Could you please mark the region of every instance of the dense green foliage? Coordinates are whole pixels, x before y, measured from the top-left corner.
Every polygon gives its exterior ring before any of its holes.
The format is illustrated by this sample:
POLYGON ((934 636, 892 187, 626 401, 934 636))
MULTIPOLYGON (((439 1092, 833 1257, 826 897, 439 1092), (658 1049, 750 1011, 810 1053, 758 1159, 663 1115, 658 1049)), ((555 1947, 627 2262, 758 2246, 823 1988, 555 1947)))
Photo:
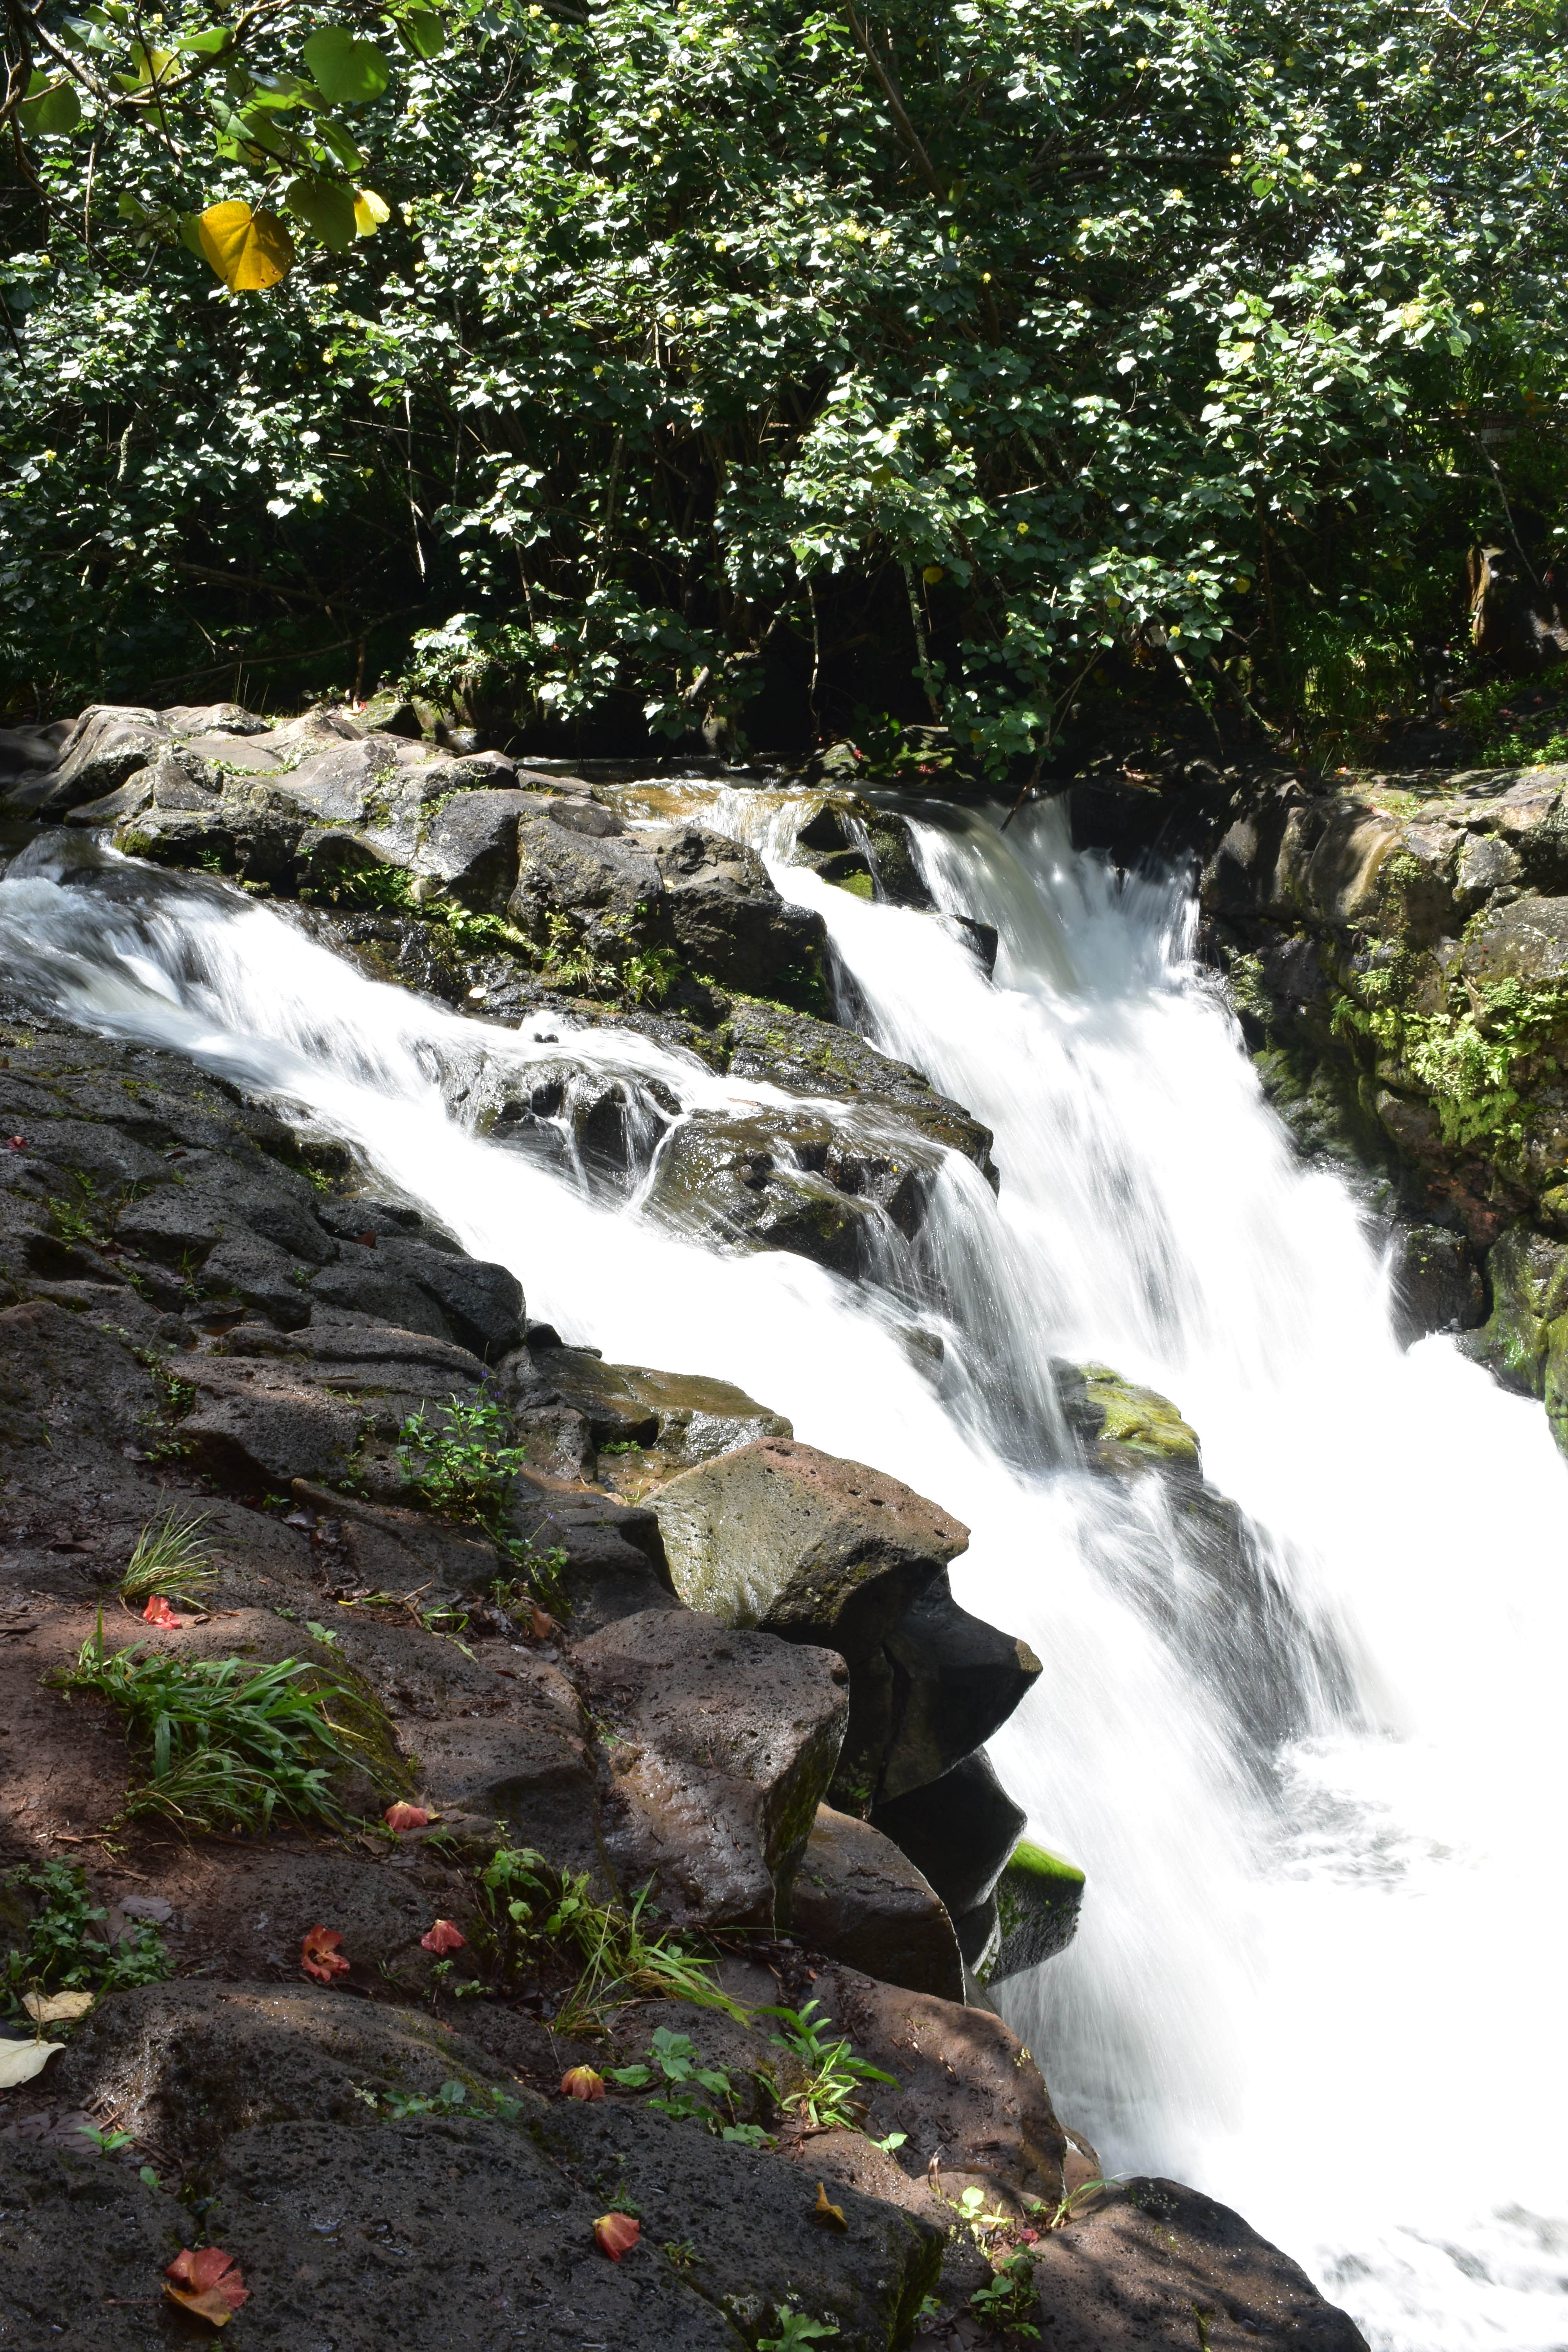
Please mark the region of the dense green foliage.
MULTIPOLYGON (((654 735, 795 748, 884 713, 941 723, 993 769, 1037 756, 1085 687, 1135 675, 1288 720, 1407 686, 1417 636, 1463 628, 1463 551, 1477 532, 1552 544, 1563 474, 1565 230, 1558 184, 1568 116, 1556 6, 1308 0, 889 0, 874 14, 763 0, 592 0, 585 8, 502 2, 356 110, 353 138, 395 214, 379 236, 337 254, 311 247, 275 290, 231 297, 200 258, 146 224, 258 190, 252 163, 187 130, 163 146, 110 120, 34 142, 47 206, 13 180, 4 287, 14 333, 0 389, 0 569, 5 665, 22 701, 244 691, 259 701, 406 669, 429 689, 466 686, 485 723, 531 748, 632 746, 654 735)), ((288 5, 267 16, 256 68, 295 69, 313 18, 288 5)), ((155 38, 211 24, 199 0, 168 0, 155 38)))

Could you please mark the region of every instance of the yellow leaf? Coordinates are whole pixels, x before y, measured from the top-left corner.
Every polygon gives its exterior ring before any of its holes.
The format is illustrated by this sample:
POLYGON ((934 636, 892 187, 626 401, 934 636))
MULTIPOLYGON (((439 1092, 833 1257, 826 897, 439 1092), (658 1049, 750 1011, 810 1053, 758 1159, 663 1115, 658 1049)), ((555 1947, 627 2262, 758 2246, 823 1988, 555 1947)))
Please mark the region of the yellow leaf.
POLYGON ((31 1994, 24 1996, 23 2006, 36 2023, 75 2022, 93 2007, 93 1995, 86 1991, 68 1991, 52 1996, 31 1994))
POLYGON ((843 2208, 828 2200, 825 2184, 819 2181, 817 2185, 817 2200, 812 2218, 818 2224, 838 2231, 846 2231, 848 2227, 843 2208))
POLYGON ((0 2040, 0 2089, 9 2089, 33 2079, 41 2073, 51 2054, 66 2045, 42 2042, 19 2042, 0 2040))
POLYGON ((354 216, 357 234, 363 238, 373 236, 390 216, 390 205, 373 190, 357 190, 354 194, 354 216))
POLYGON ((231 291, 265 289, 279 282, 292 266, 295 253, 286 226, 274 215, 255 212, 243 201, 230 201, 207 207, 200 216, 198 233, 204 256, 231 291))

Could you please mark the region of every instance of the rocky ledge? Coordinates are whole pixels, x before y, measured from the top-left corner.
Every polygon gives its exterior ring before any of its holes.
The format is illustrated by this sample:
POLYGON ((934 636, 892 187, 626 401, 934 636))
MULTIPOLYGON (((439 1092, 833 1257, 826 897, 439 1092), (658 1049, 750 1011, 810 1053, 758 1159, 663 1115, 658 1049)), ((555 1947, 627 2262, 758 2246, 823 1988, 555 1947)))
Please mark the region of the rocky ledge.
POLYGON ((1277 783, 1237 817, 1210 854, 1202 881, 1205 915, 1274 1101, 1306 1143, 1381 1180, 1383 1202, 1405 1213, 1399 1274, 1405 1330, 1460 1329, 1469 1350, 1511 1385, 1545 1399, 1559 1441, 1568 1445, 1568 769, 1357 776, 1331 790, 1302 777, 1277 783))
MULTIPOLYGON (((66 2340, 110 2352, 231 2324, 237 2346, 598 2347, 972 2346, 1040 2328, 1055 2346, 1362 2344, 1295 2266, 1223 2209, 1168 2181, 1103 2182, 1095 2151, 1057 2118, 1037 2060, 985 2006, 975 1978, 1001 1933, 1033 1964, 1069 1934, 1079 1874, 1032 1848, 983 1748, 1038 1672, 1026 1647, 958 1609, 945 1580, 965 1530, 894 1480, 796 1444, 782 1418, 721 1381, 603 1360, 534 1323, 510 1272, 478 1262, 332 1146, 305 1146, 268 1111, 169 1055, 105 1044, 11 998, 0 1022, 0 2339, 24 2352, 66 2340), (636 1445, 646 1472, 635 1502, 603 1476, 636 1445)), ((1190 1480, 1196 1464, 1173 1414, 1094 1370, 1068 1396, 1112 1475, 1148 1449, 1190 1480)))
MULTIPOLYGON (((572 1161, 593 1189, 624 1190, 655 1174, 650 1206, 679 1229, 734 1246, 786 1248, 851 1276, 895 1267, 919 1233, 944 1152, 960 1151, 995 1182, 989 1132, 910 1067, 888 1060, 834 1022, 822 919, 783 901, 753 851, 662 805, 668 794, 626 794, 484 751, 456 752, 421 736, 406 711, 381 713, 415 732, 393 732, 326 707, 276 725, 233 704, 163 709, 92 706, 72 722, 0 736, 0 811, 82 835, 143 860, 226 877, 252 896, 286 903, 321 939, 378 977, 411 985, 477 1017, 512 1024, 537 1009, 565 1028, 613 1017, 733 1078, 766 1082, 802 1100, 738 1109, 683 1102, 666 1084, 544 1066, 521 1091, 514 1072, 484 1074, 465 1114, 518 1148, 572 1161)), ((887 895, 926 902, 900 824, 873 812, 870 833, 825 807, 804 853, 839 887, 887 895)), ((994 935, 966 925, 975 953, 994 956, 994 935)))

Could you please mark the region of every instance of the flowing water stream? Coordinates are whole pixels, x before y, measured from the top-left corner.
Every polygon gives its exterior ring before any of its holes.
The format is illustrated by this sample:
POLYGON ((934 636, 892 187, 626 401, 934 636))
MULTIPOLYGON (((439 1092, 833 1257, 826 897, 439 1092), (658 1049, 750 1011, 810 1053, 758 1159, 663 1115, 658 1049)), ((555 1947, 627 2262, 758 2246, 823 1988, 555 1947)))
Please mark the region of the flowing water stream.
POLYGON ((920 828, 921 855, 940 905, 998 927, 995 981, 933 916, 862 901, 784 861, 799 807, 692 785, 693 805, 771 850, 780 888, 826 916, 860 1026, 995 1129, 1000 1196, 957 1159, 942 1171, 912 1277, 851 1286, 793 1255, 707 1249, 463 1125, 476 1072, 572 1058, 672 1090, 685 1108, 785 1102, 617 1028, 484 1027, 360 976, 286 919, 204 878, 169 877, 40 837, 0 880, 0 930, 11 971, 74 1019, 183 1052, 342 1138, 478 1252, 516 1269, 534 1313, 617 1359, 723 1375, 793 1419, 799 1437, 904 1476, 973 1528, 953 1586, 966 1606, 1030 1640, 1046 1671, 992 1751, 1037 1837, 1086 1867, 1089 1889, 1076 1944, 1000 1999, 1043 2063, 1058 2105, 1117 2170, 1159 2170, 1208 2189, 1300 2259, 1386 2352, 1568 2347, 1568 2077, 1561 2024, 1568 1479, 1539 1407, 1504 1394, 1443 1340, 1395 1346, 1379 1261, 1340 1181, 1297 1163, 1215 992, 1190 961, 1192 906, 1177 879, 1125 882, 1069 852, 1047 812, 1012 826, 953 810, 920 828), (1050 1360, 1100 1360, 1173 1396, 1203 1438, 1205 1474, 1254 1523, 1255 1590, 1216 1595, 1159 1478, 1123 1483, 1061 1465, 1050 1360), (941 1363, 907 1342, 912 1311, 944 1339, 941 1363))

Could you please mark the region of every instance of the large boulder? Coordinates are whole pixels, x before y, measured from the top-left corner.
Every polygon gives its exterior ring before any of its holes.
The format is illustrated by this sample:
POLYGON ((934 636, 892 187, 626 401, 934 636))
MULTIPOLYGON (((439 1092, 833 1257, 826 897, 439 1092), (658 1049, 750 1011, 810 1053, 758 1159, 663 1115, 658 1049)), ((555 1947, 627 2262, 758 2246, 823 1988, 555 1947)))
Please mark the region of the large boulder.
POLYGON ((693 1611, 654 1611, 620 1620, 574 1646, 574 1672, 607 1748, 612 1783, 604 1806, 605 1847, 624 1885, 636 1887, 655 1877, 664 1915, 679 1926, 771 1927, 834 1770, 847 1706, 847 1669, 830 1652, 731 1628, 693 1611))
POLYGON ((819 914, 785 904, 773 885, 759 856, 741 843, 696 824, 679 826, 656 848, 655 860, 663 887, 667 919, 684 961, 698 974, 753 995, 810 1004, 825 994, 823 962, 826 929, 819 914))
POLYGON ((1315 2352, 1367 2352, 1365 2339, 1347 2314, 1326 2302, 1302 2270, 1233 2212, 1196 2190, 1160 2179, 1132 2178, 1086 2200, 1066 2227, 1047 2233, 1033 2250, 1039 2318, 1047 2322, 1052 2352, 1142 2352, 1142 2347, 1208 2346, 1212 2352, 1249 2352, 1249 2347, 1310 2345, 1315 2352))
POLYGON ((61 746, 58 764, 12 793, 12 805, 57 821, 79 804, 96 800, 124 783, 133 773, 172 748, 173 738, 155 711, 139 707, 88 706, 61 746))
POLYGON ((791 1640, 828 1644, 852 1664, 873 1652, 969 1539, 961 1524, 893 1477, 782 1438, 761 1442, 682 1474, 652 1496, 676 1589, 689 1606, 711 1612, 728 1624, 760 1627, 791 1640))
POLYGON ((675 1130, 659 1157, 649 1199, 654 1211, 679 1231, 709 1242, 790 1251, 849 1277, 870 1274, 888 1251, 892 1226, 909 1235, 921 1223, 939 1156, 907 1138, 885 1146, 860 1144, 832 1118, 805 1110, 768 1110, 741 1115, 698 1109, 675 1130))
POLYGON ((963 1959, 945 1908, 923 1877, 892 1842, 862 1820, 820 1805, 789 1893, 788 1925, 798 1940, 865 1975, 962 2004, 964 1996, 963 1959))

